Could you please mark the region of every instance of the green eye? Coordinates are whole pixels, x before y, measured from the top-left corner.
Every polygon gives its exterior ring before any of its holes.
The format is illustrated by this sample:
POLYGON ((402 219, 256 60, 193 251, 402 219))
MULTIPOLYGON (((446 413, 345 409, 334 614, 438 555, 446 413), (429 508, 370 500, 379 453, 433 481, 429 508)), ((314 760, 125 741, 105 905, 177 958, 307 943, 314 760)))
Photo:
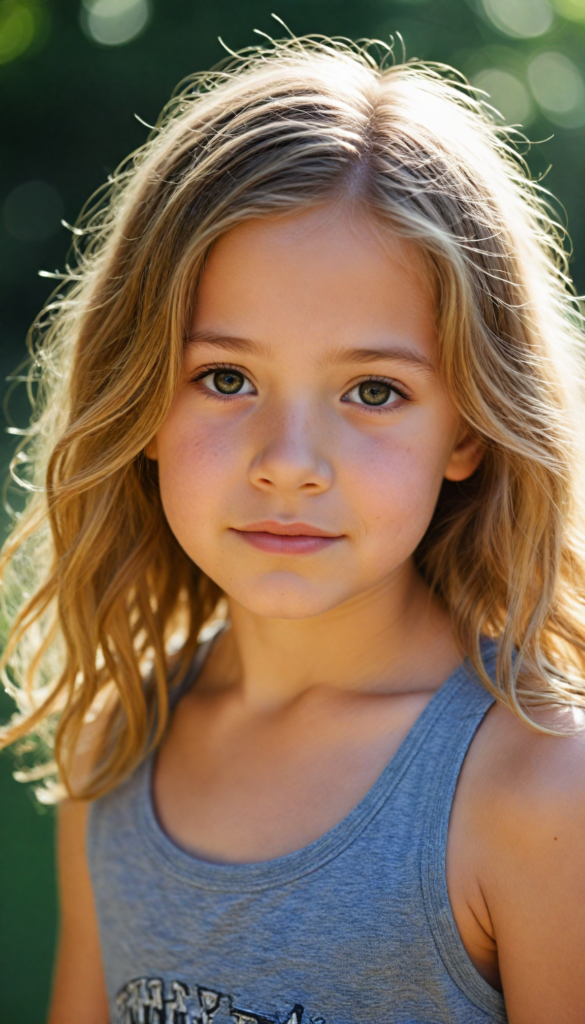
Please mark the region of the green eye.
POLYGON ((192 382, 201 386, 209 392, 223 396, 250 395, 255 393, 254 386, 248 377, 238 369, 227 366, 223 368, 211 369, 202 372, 194 378, 192 382))
POLYGON ((363 381, 355 386, 343 396, 343 401, 360 406, 379 407, 391 408, 395 404, 399 405, 405 398, 395 383, 381 379, 371 378, 363 381))
POLYGON ((213 375, 213 384, 215 389, 220 393, 229 395, 237 393, 241 390, 244 385, 245 379, 243 374, 238 371, 231 370, 216 371, 213 375))
POLYGON ((388 402, 389 398, 393 394, 393 390, 390 385, 383 382, 372 380, 361 382, 358 388, 359 398, 366 404, 373 406, 378 406, 383 405, 388 402))

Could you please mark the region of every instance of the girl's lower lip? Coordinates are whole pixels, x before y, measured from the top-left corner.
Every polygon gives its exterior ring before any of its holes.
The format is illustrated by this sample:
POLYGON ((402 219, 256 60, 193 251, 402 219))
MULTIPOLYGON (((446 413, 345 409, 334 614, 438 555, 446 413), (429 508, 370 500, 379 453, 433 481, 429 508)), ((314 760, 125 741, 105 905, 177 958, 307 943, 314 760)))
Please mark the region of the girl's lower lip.
POLYGON ((266 532, 244 531, 234 530, 238 535, 249 544, 259 550, 276 554, 310 554, 319 552, 339 541, 341 537, 328 537, 301 535, 282 535, 266 532))

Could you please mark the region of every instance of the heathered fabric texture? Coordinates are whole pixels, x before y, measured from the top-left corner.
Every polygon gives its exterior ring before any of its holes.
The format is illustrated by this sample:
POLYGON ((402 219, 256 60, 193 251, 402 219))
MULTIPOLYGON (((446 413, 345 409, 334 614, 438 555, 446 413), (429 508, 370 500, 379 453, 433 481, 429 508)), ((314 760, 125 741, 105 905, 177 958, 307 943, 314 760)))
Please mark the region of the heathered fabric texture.
MULTIPOLYGON (((365 1024, 480 1024, 507 1021, 503 998, 480 977, 466 955, 452 915, 446 886, 445 859, 448 820, 460 767, 475 731, 494 700, 463 664, 436 693, 372 788, 344 820, 308 847, 269 862, 240 865, 212 864, 184 852, 165 835, 156 819, 150 794, 154 757, 147 758, 130 779, 92 806, 88 830, 88 847, 112 1017, 116 1024, 365 1024)), ((200 664, 206 652, 204 644, 196 660, 200 664)))

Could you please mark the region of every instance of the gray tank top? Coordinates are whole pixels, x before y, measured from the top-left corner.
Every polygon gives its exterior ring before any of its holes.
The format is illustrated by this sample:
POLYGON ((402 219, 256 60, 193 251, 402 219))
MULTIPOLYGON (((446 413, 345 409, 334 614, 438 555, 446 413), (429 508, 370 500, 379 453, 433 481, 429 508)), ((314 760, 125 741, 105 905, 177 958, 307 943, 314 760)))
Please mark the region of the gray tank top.
MULTIPOLYGON (((154 755, 148 757, 128 780, 92 805, 88 824, 88 855, 95 896, 112 1021, 121 1024, 479 1024, 507 1021, 503 998, 476 971, 464 950, 449 904, 445 866, 447 828, 458 775, 469 744, 493 700, 465 663, 437 691, 371 789, 345 819, 307 847, 268 862, 232 865, 209 863, 183 851, 164 833, 154 813, 151 792, 154 755)), ((177 700, 193 680, 210 643, 201 644, 190 677, 175 696, 177 700)), ((490 671, 495 653, 491 646, 485 660, 490 671)))

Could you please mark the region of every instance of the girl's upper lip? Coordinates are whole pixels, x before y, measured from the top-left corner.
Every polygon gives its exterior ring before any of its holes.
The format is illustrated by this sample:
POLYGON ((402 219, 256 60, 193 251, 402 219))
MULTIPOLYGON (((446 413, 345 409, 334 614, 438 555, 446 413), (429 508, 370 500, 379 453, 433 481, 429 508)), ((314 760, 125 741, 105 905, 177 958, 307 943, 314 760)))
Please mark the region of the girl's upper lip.
POLYGON ((284 523, 276 521, 268 520, 253 523, 237 528, 237 532, 247 532, 268 533, 283 536, 307 536, 333 538, 339 538, 341 534, 328 531, 304 522, 292 522, 284 523))

